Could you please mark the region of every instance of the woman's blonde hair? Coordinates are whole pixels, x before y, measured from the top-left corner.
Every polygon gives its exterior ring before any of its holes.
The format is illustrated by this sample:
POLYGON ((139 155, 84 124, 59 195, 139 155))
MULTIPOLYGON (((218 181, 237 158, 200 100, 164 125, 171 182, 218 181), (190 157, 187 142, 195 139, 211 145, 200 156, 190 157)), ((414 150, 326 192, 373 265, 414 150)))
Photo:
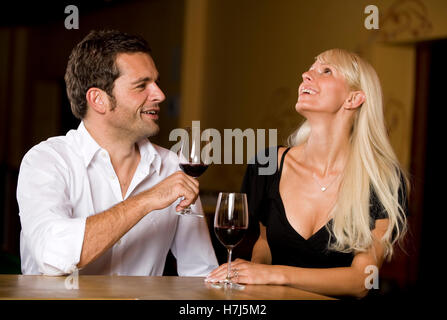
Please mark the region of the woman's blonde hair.
MULTIPOLYGON (((405 210, 400 203, 405 203, 408 191, 408 181, 404 172, 401 168, 387 136, 383 112, 382 90, 378 76, 372 66, 356 54, 340 49, 331 49, 318 55, 316 60, 322 63, 329 64, 342 73, 352 90, 361 90, 365 95, 365 100, 362 106, 357 108, 350 137, 351 149, 345 169, 336 204, 331 214, 332 218, 331 233, 335 240, 330 243, 330 248, 342 252, 363 252, 371 248, 373 241, 370 225, 371 221, 370 212, 370 198, 373 191, 386 216, 389 220, 388 229, 381 240, 385 249, 385 257, 391 258, 395 242, 402 239, 407 229, 405 210)), ((306 120, 288 139, 288 146, 295 146, 306 142, 312 129, 306 120)))

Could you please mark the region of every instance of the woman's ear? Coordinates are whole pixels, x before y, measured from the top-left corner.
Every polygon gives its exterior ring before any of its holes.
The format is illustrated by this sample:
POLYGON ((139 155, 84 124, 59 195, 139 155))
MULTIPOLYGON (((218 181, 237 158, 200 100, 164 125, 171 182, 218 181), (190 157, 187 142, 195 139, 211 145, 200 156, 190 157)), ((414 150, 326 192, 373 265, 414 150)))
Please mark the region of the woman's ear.
POLYGON ((107 100, 106 94, 103 90, 93 87, 87 90, 86 97, 87 105, 91 107, 92 109, 98 113, 103 114, 105 113, 107 109, 106 109, 108 102, 108 98, 107 100))
POLYGON ((364 102, 366 98, 364 92, 362 91, 351 91, 349 95, 347 101, 346 99, 344 108, 348 110, 352 110, 357 108, 361 106, 364 102))

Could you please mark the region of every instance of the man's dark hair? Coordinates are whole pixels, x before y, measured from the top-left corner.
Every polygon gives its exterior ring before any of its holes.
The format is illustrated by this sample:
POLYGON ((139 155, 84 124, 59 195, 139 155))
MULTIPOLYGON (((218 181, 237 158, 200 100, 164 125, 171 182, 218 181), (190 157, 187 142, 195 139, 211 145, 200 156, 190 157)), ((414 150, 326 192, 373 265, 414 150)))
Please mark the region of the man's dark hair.
POLYGON ((89 88, 95 87, 103 90, 109 95, 113 102, 115 101, 112 92, 114 86, 114 82, 120 75, 120 71, 116 64, 116 58, 119 53, 131 53, 142 52, 150 55, 151 50, 147 42, 141 37, 113 30, 95 31, 89 33, 72 51, 69 58, 65 75, 65 79, 68 97, 70 101, 72 112, 78 119, 82 119, 86 115, 87 107, 86 94, 89 88))

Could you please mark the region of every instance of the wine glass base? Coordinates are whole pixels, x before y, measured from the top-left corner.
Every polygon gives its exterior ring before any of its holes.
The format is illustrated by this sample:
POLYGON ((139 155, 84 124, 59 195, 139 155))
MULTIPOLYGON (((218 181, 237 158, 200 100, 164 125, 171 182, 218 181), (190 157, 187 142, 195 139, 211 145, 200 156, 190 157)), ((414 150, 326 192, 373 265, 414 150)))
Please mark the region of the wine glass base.
POLYGON ((245 286, 237 283, 226 281, 221 281, 223 282, 213 283, 211 285, 212 287, 217 289, 232 290, 244 290, 245 288, 245 286))
POLYGON ((224 282, 224 287, 227 289, 240 290, 244 290, 245 288, 245 286, 237 283, 231 282, 224 282))

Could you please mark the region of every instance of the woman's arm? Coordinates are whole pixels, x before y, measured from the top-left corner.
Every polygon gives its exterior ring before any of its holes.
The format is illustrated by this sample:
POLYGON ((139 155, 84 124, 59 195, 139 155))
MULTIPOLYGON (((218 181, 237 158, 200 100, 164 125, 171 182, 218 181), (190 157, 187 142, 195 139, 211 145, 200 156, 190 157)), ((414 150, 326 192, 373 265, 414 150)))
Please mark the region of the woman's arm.
POLYGON ((301 289, 328 295, 352 295, 360 298, 365 296, 369 292, 364 282, 370 273, 366 272, 368 265, 373 265, 380 269, 384 259, 384 250, 380 240, 387 230, 388 219, 376 220, 376 227, 372 232, 374 239, 374 243, 369 251, 356 254, 350 267, 331 268, 325 269, 299 268, 282 266, 276 270, 277 277, 280 283, 295 286, 301 289))
POLYGON ((271 254, 271 252, 267 241, 266 232, 266 228, 260 223, 259 222, 260 228, 260 235, 253 248, 251 262, 255 263, 264 264, 271 264, 272 259, 271 254))
MULTIPOLYGON (((380 269, 383 261, 384 251, 380 240, 386 231, 388 223, 387 219, 376 220, 376 226, 373 231, 374 243, 371 249, 366 252, 356 254, 351 265, 347 267, 319 269, 317 268, 301 268, 288 266, 259 264, 254 262, 271 257, 269 249, 267 256, 262 237, 262 225, 261 228, 261 235, 255 246, 256 250, 256 256, 254 248, 252 263, 238 258, 232 264, 232 269, 237 269, 238 278, 233 281, 250 284, 266 284, 289 285, 305 290, 327 295, 348 295, 361 298, 367 294, 368 290, 364 283, 366 279, 371 273, 365 273, 367 266, 373 265, 380 269)), ((210 274, 208 278, 209 281, 225 278, 226 264, 221 266, 210 274)))

